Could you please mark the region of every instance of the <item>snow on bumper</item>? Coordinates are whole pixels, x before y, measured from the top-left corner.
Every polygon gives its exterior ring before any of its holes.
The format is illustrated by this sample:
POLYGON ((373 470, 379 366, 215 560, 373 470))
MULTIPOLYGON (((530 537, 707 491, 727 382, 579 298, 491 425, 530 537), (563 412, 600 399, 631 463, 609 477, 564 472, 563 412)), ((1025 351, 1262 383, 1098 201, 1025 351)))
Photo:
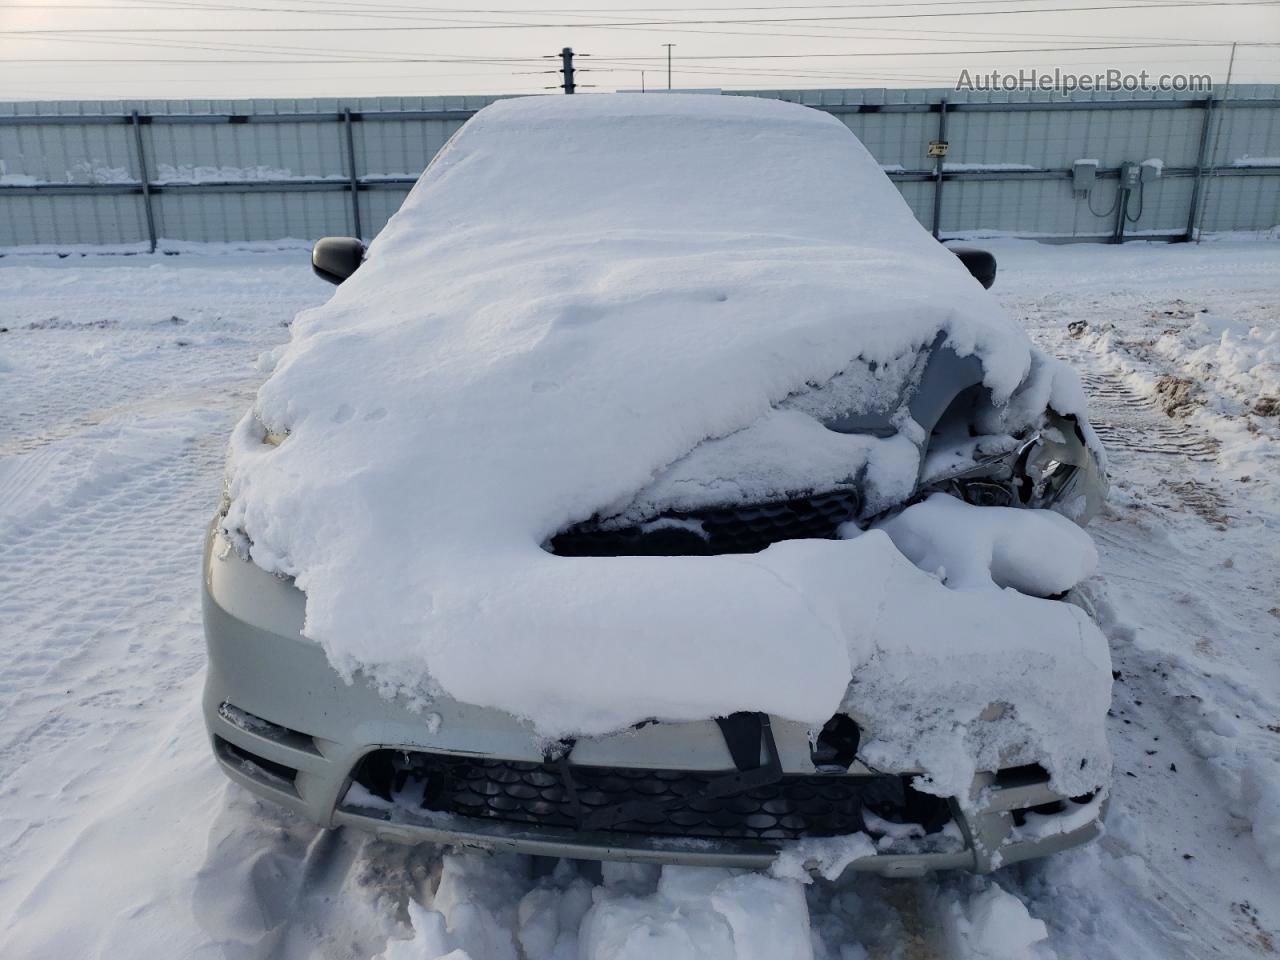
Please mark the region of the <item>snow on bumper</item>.
MULTIPOLYGON (((349 685, 334 671, 319 646, 300 636, 304 598, 292 585, 238 558, 212 530, 206 550, 203 598, 209 661, 203 709, 217 760, 230 779, 322 826, 350 825, 398 842, 435 842, 552 856, 763 868, 788 849, 817 870, 823 863, 823 840, 795 840, 804 825, 793 817, 775 838, 761 835, 706 837, 567 827, 550 816, 546 822, 521 822, 449 810, 429 809, 403 788, 388 800, 369 791, 362 773, 372 757, 390 755, 419 761, 471 759, 472 767, 516 768, 535 778, 546 766, 545 743, 509 714, 441 698, 425 706, 386 698, 360 678, 349 685)), ((975 777, 967 796, 944 801, 917 795, 940 805, 946 822, 929 833, 915 826, 865 818, 877 852, 854 859, 848 867, 901 876, 950 867, 983 871, 1087 842, 1099 832, 1100 806, 1084 817, 1082 807, 1050 789, 1042 769, 1030 765, 975 777), (1064 821, 1064 830, 1018 831, 1028 817, 1064 821)), ((573 769, 694 778, 733 768, 734 762, 714 721, 651 725, 611 736, 580 741, 572 747, 573 769)), ((810 793, 815 782, 832 791, 875 791, 890 779, 855 762, 847 776, 819 775, 811 755, 808 731, 803 725, 774 717, 771 726, 787 784, 810 793)), ((476 789, 510 804, 499 774, 476 789)), ((762 800, 757 814, 773 808, 762 800)))

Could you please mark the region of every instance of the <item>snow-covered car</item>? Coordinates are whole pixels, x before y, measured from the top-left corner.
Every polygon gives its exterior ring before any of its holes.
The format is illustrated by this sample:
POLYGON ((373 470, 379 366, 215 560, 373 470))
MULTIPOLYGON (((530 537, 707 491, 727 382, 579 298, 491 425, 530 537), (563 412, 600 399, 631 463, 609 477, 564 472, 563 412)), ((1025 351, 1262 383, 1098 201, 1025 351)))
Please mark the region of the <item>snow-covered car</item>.
POLYGON ((442 842, 560 856, 759 867, 784 859, 832 874, 847 866, 901 876, 938 868, 990 869, 1085 842, 1097 833, 1111 767, 1103 727, 1112 682, 1106 641, 1068 591, 1093 571, 1097 553, 1081 528, 1105 495, 1105 470, 1075 374, 1037 351, 958 260, 926 233, 866 150, 836 118, 796 105, 743 97, 610 95, 507 100, 483 109, 444 147, 367 253, 355 241, 318 244, 313 265, 340 285, 329 304, 301 314, 230 446, 227 495, 205 543, 204 619, 209 662, 203 705, 215 755, 231 779, 323 826, 351 825, 392 840, 442 842))

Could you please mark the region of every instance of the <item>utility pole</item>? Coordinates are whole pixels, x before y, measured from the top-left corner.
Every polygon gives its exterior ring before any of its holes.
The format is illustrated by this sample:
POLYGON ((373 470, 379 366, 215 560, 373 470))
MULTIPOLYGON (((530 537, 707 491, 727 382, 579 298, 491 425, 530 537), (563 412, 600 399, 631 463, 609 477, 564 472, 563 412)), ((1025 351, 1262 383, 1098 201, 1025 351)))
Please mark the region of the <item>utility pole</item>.
POLYGON ((565 94, 574 94, 575 90, 573 58, 574 54, 572 48, 564 47, 561 52, 563 81, 562 88, 565 94))
MULTIPOLYGON (((1228 64, 1227 74, 1219 107, 1217 120, 1212 147, 1209 154, 1209 179, 1205 185, 1203 205, 1201 209, 1202 219, 1208 209, 1208 199, 1217 175, 1216 157, 1218 145, 1221 135, 1223 122, 1226 111, 1223 109, 1230 95, 1230 86, 1232 80, 1238 42, 1232 42, 1228 64)), ((1201 242, 1201 232, 1197 231, 1195 241, 1197 245, 1201 242)))
POLYGON ((673 43, 662 44, 667 50, 667 88, 670 92, 672 88, 672 66, 671 62, 672 54, 672 48, 676 45, 673 43))

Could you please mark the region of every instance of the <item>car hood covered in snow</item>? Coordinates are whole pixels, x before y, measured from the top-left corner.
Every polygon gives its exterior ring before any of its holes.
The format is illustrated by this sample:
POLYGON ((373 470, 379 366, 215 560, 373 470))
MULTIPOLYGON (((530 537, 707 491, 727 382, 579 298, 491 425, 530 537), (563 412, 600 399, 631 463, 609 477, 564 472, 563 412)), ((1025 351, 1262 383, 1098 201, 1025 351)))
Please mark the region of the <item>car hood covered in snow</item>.
POLYGON ((1013 557, 1038 553, 1047 583, 1089 572, 1089 538, 1056 514, 1028 528, 1017 510, 973 562, 987 572, 954 589, 907 559, 883 529, 847 541, 793 540, 748 556, 565 558, 542 547, 568 524, 627 507, 643 493, 661 504, 767 497, 856 475, 886 504, 911 492, 919 466, 920 430, 899 412, 896 435, 839 434, 823 427, 821 405, 835 395, 844 409, 891 406, 938 335, 958 354, 979 356, 986 386, 1011 427, 1029 424, 1048 403, 1065 414, 1084 411, 1075 376, 1044 359, 950 254, 925 233, 862 145, 835 118, 791 104, 737 97, 611 95, 504 100, 479 112, 439 155, 371 247, 367 261, 325 306, 299 315, 289 344, 232 439, 228 530, 263 568, 294 577, 307 596, 306 631, 346 676, 360 671, 392 692, 449 696, 522 715, 545 737, 606 733, 645 719, 684 720, 755 709, 819 725, 843 706, 867 726, 869 761, 927 768, 943 790, 1010 755, 1043 761, 1068 793, 1096 786, 1107 764, 1101 725, 1111 681, 1106 643, 1080 609, 1001 588, 998 570, 1013 557))

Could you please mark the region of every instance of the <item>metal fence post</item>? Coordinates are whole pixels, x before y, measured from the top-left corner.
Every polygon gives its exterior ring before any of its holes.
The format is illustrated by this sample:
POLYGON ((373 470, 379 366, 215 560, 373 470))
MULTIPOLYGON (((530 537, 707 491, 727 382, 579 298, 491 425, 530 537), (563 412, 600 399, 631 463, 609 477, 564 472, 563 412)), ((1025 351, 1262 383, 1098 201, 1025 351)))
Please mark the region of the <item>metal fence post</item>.
POLYGON ((1121 184, 1117 186, 1116 203, 1116 217, 1110 242, 1114 244, 1122 244, 1124 240, 1124 233, 1131 190, 1123 186, 1123 179, 1121 184))
POLYGON ((140 118, 138 113, 135 109, 131 114, 131 120, 134 136, 139 168, 139 177, 141 184, 144 208, 149 240, 149 253, 155 253, 157 246, 157 239, 150 187, 148 168, 141 130, 140 118))
POLYGON ((1204 109, 1200 139, 1194 177, 1194 181, 1189 210, 1185 240, 1189 242, 1195 239, 1199 216, 1199 204, 1201 192, 1214 107, 1214 99, 1211 95, 1204 100, 1204 109))
MULTIPOLYGON (((935 162, 933 207, 932 212, 932 234, 935 239, 939 239, 941 207, 943 184, 943 170, 945 159, 945 154, 936 158, 935 162)), ((939 104, 939 115, 937 139, 946 143, 947 135, 947 98, 942 98, 939 104)))
POLYGON ((349 168, 349 181, 354 232, 357 238, 363 239, 359 206, 359 181, 356 170, 353 131, 351 110, 347 107, 344 111, 344 120, 349 168))

